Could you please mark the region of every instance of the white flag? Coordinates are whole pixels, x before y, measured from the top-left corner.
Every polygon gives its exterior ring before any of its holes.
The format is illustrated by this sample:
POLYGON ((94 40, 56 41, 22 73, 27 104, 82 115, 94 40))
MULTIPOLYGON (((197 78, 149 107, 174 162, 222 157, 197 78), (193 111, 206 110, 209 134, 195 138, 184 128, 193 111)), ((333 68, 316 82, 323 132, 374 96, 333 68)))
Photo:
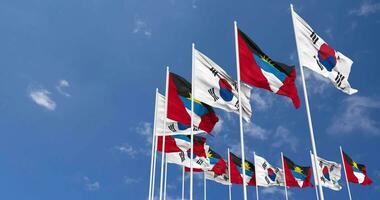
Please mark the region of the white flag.
POLYGON ((181 151, 181 152, 166 153, 167 162, 170 163, 176 164, 190 168, 191 163, 194 169, 209 170, 211 169, 211 166, 208 158, 204 157, 200 157, 194 154, 193 155, 193 159, 191 159, 191 157, 190 152, 181 151))
POLYGON ((293 20, 294 28, 299 56, 300 64, 331 80, 335 87, 350 95, 356 93, 358 90, 351 88, 348 80, 351 69, 353 61, 338 51, 335 50, 328 45, 295 11, 292 11, 293 20))
MULTIPOLYGON (((339 181, 341 178, 341 164, 335 163, 337 162, 330 161, 317 157, 317 163, 318 161, 317 168, 316 172, 317 171, 319 175, 319 181, 321 184, 323 186, 331 189, 337 191, 341 190, 343 188, 339 185, 339 181)), ((313 154, 311 154, 312 165, 314 168, 314 163, 313 154)), ((318 185, 318 181, 314 184, 318 185)))
MULTIPOLYGON (((203 102, 213 107, 216 107, 225 110, 229 112, 234 112, 239 113, 239 108, 238 91, 237 82, 230 77, 223 69, 210 59, 199 51, 194 48, 194 67, 195 75, 193 84, 196 90, 194 93, 194 98, 203 102)), ((243 117, 246 121, 250 121, 251 114, 250 95, 251 87, 241 82, 241 91, 242 111, 243 117)))
MULTIPOLYGON (((164 96, 159 93, 158 92, 157 98, 158 96, 156 107, 156 113, 157 111, 156 120, 156 135, 162 136, 163 134, 164 127, 165 111, 165 96, 164 96)), ((190 135, 190 128, 187 126, 182 125, 179 123, 175 121, 168 118, 166 118, 166 131, 165 135, 177 135, 179 134, 190 135)), ((205 131, 198 130, 194 125, 194 132, 195 134, 204 132, 205 131)))
POLYGON ((262 186, 266 187, 271 186, 284 186, 284 174, 283 170, 277 167, 275 167, 270 164, 262 157, 256 155, 254 156, 256 175, 256 183, 258 186, 262 186))

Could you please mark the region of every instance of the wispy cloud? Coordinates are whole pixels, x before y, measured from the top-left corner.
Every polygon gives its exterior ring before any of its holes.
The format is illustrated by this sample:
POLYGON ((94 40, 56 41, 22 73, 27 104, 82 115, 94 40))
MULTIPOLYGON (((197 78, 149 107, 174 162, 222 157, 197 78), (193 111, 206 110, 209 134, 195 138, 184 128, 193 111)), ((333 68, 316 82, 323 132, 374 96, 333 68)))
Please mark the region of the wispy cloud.
POLYGON ((266 140, 268 137, 269 131, 256 124, 252 123, 245 123, 244 126, 244 131, 247 135, 257 139, 264 140, 266 140))
POLYGON ((262 90, 255 90, 251 96, 251 100, 253 101, 253 112, 258 111, 265 111, 272 106, 275 100, 275 98, 273 98, 273 94, 270 93, 270 92, 262 90))
POLYGON ((379 123, 371 117, 371 113, 375 111, 380 109, 380 101, 368 97, 358 96, 350 96, 343 101, 343 105, 338 111, 339 115, 335 115, 332 120, 331 124, 327 130, 328 133, 333 134, 345 134, 350 133, 354 131, 358 131, 362 134, 365 133, 375 135, 380 135, 379 123))
MULTIPOLYGON (((285 193, 284 188, 272 187, 264 187, 260 190, 261 192, 261 194, 267 196, 271 196, 278 195, 285 196, 285 193)), ((288 196, 291 196, 292 194, 288 189, 288 196)))
POLYGON ((142 179, 140 178, 125 177, 124 180, 125 183, 128 184, 135 184, 140 183, 142 179))
POLYGON ((68 97, 72 96, 71 95, 63 90, 65 90, 65 89, 70 87, 70 85, 68 81, 66 80, 60 80, 57 86, 56 87, 57 91, 62 95, 68 97))
POLYGON ((37 89, 30 89, 29 92, 29 96, 36 104, 45 108, 51 111, 54 111, 56 108, 56 103, 52 100, 50 96, 50 92, 48 90, 41 88, 37 89))
POLYGON ((141 135, 141 136, 145 137, 149 145, 150 144, 152 143, 153 126, 152 123, 148 122, 141 122, 135 129, 135 131, 136 133, 141 135))
POLYGON ((124 144, 116 146, 114 148, 121 153, 125 154, 132 158, 135 158, 135 155, 138 154, 138 151, 132 146, 128 144, 124 144))
MULTIPOLYGON (((312 93, 313 94, 324 94, 327 88, 332 85, 328 79, 306 68, 304 68, 304 71, 305 79, 307 79, 307 81, 306 83, 308 91, 312 93)), ((301 88, 302 90, 301 79, 297 79, 299 80, 299 88, 301 88)))
POLYGON ((282 126, 278 126, 274 134, 274 138, 273 141, 272 146, 278 148, 284 146, 288 146, 290 147, 292 151, 296 151, 296 147, 297 147, 299 141, 297 137, 290 133, 289 129, 288 129, 282 126))
POLYGON ((96 191, 100 189, 100 183, 97 181, 92 181, 89 177, 85 176, 84 175, 83 179, 85 187, 86 190, 91 191, 96 191))
POLYGON ((350 14, 356 15, 359 16, 367 16, 371 14, 374 14, 380 11, 380 3, 376 2, 377 3, 373 3, 370 1, 362 1, 362 2, 358 8, 350 10, 349 13, 350 14))
POLYGON ((132 32, 135 34, 142 34, 147 37, 148 37, 148 38, 152 36, 152 33, 150 29, 145 21, 141 19, 136 19, 134 23, 135 23, 134 27, 132 32))
POLYGON ((192 0, 192 8, 195 9, 198 7, 197 2, 197 0, 192 0))

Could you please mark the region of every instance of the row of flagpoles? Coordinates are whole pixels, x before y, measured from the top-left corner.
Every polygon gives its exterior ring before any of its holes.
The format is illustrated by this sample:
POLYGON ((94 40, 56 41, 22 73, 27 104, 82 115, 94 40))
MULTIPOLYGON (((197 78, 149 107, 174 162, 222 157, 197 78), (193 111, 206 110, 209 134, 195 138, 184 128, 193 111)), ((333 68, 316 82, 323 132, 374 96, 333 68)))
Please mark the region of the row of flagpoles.
MULTIPOLYGON (((296 73, 295 68, 273 60, 266 54, 242 31, 238 27, 236 21, 234 23, 237 82, 233 79, 218 65, 199 51, 192 44, 192 73, 191 84, 179 76, 166 70, 166 76, 165 97, 156 91, 156 96, 153 134, 149 192, 149 199, 155 199, 156 153, 160 148, 161 156, 159 200, 166 199, 166 186, 167 162, 183 165, 182 174, 182 199, 184 199, 184 176, 188 166, 190 174, 189 199, 193 200, 193 176, 194 170, 208 171, 201 168, 207 162, 209 150, 203 152, 204 159, 199 159, 195 162, 194 157, 202 157, 198 148, 200 142, 205 146, 205 139, 193 136, 202 132, 210 133, 219 119, 214 112, 213 107, 219 108, 229 112, 239 113, 239 124, 241 148, 241 158, 232 157, 240 162, 241 179, 232 184, 243 184, 243 200, 247 200, 247 190, 246 186, 251 184, 246 178, 252 167, 256 169, 254 165, 250 166, 245 156, 243 119, 249 122, 252 113, 249 101, 250 97, 250 91, 252 86, 265 89, 277 94, 289 97, 297 109, 300 105, 297 89, 295 85, 296 73), (185 149, 183 144, 189 144, 185 149), (189 153, 190 159, 187 159, 189 153)), ((317 195, 319 199, 324 200, 322 184, 319 178, 323 176, 318 168, 319 159, 316 146, 303 68, 306 67, 330 80, 336 88, 350 95, 356 93, 356 89, 351 88, 348 79, 353 61, 341 53, 333 49, 321 38, 313 30, 293 9, 293 5, 290 5, 299 62, 312 149, 311 158, 315 184, 318 188, 317 195)), ((292 163, 294 172, 302 174, 303 168, 295 164, 281 154, 284 176, 285 195, 288 199, 286 187, 290 186, 292 182, 287 183, 285 163, 292 163)), ((355 169, 367 178, 364 165, 358 164, 350 159, 353 168, 348 170, 355 169)), ((229 197, 231 200, 231 169, 231 155, 229 151, 228 158, 228 176, 229 182, 229 197)), ((347 185, 349 190, 346 166, 344 163, 347 185)), ((204 183, 206 183, 206 172, 204 172, 204 183)), ((256 179, 257 172, 252 171, 256 179)), ((258 187, 256 187, 257 198, 258 200, 258 187)), ((343 157, 341 150, 342 160, 345 164, 343 157)), ((350 200, 351 195, 348 189, 350 200)))

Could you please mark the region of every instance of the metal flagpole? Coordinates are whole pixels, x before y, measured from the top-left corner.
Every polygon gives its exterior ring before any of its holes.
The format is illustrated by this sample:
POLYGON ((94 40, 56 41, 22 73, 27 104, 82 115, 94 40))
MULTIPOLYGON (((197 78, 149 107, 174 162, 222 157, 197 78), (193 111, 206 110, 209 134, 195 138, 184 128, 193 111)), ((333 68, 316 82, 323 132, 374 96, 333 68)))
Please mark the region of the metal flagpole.
POLYGON ((163 134, 162 145, 161 161, 161 165, 160 184, 160 189, 159 200, 162 200, 163 187, 164 171, 164 164, 165 156, 164 158, 165 152, 165 145, 166 135, 165 137, 166 127, 167 110, 168 100, 168 92, 169 74, 169 67, 167 67, 166 72, 166 84, 165 89, 165 107, 163 125, 163 131, 162 136, 163 134))
POLYGON ((158 92, 158 88, 156 88, 155 97, 155 103, 154 120, 153 126, 152 141, 151 159, 150 173, 149 186, 149 195, 148 199, 152 200, 152 189, 154 186, 152 182, 154 174, 153 176, 154 155, 155 153, 155 139, 156 135, 155 130, 156 132, 156 126, 157 110, 158 92))
MULTIPOLYGON (((312 167, 314 180, 314 186, 316 194, 316 199, 319 200, 318 189, 317 183, 318 182, 315 180, 320 178, 316 176, 316 170, 318 169, 314 168, 314 164, 312 167)), ((308 152, 310 153, 310 157, 313 164, 313 158, 311 150, 308 152)))
MULTIPOLYGON (((295 26, 293 12, 294 14, 293 6, 294 5, 290 4, 292 20, 293 24, 295 38, 297 49, 298 57, 299 61, 299 65, 301 73, 301 77, 303 86, 304 96, 305 103, 307 115, 309 128, 311 141, 312 145, 314 164, 315 169, 316 167, 317 159, 317 153, 314 135, 312 123, 311 115, 310 111, 308 98, 305 80, 304 76, 303 67, 300 58, 299 46, 298 45, 295 26)), ((319 179, 317 179, 318 186, 319 190, 319 196, 321 200, 324 200, 323 190, 319 179)), ((319 173, 320 172, 316 171, 317 176, 319 177, 319 173)))
MULTIPOLYGON (((257 184, 257 177, 256 170, 254 172, 256 185, 256 200, 259 200, 259 192, 258 188, 259 186, 257 184)), ((255 164, 256 155, 254 151, 254 162, 255 164)), ((255 165, 255 170, 256 168, 256 167, 255 165)))
POLYGON ((206 176, 206 172, 202 173, 204 174, 204 181, 203 179, 204 183, 204 200, 207 200, 207 187, 206 183, 207 185, 206 176))
POLYGON ((165 171, 164 175, 165 173, 164 182, 164 186, 163 199, 166 200, 167 194, 166 196, 167 186, 167 170, 168 166, 167 159, 167 154, 165 154, 165 171))
POLYGON ((191 153, 190 158, 191 156, 190 163, 190 200, 193 200, 193 164, 192 166, 193 160, 193 156, 194 152, 193 147, 194 143, 193 145, 194 135, 193 136, 194 123, 194 83, 193 85, 195 75, 194 64, 194 53, 195 45, 196 44, 192 43, 192 67, 191 90, 191 133, 191 153))
POLYGON ((284 174, 284 182, 285 194, 286 200, 288 200, 288 194, 287 190, 286 177, 285 168, 283 154, 281 151, 281 157, 282 163, 284 174))
POLYGON ((240 72, 240 64, 239 57, 238 42, 238 38, 237 23, 238 22, 234 21, 235 41, 236 64, 237 70, 238 89, 239 109, 239 115, 240 133, 241 151, 242 161, 243 181, 243 192, 244 200, 247 200, 246 177, 245 166, 245 161, 244 142, 243 128, 242 113, 241 95, 241 91, 240 72))
POLYGON ((153 169, 152 185, 152 187, 151 200, 155 199, 154 198, 155 190, 155 182, 156 172, 156 168, 157 152, 157 135, 155 135, 154 138, 154 142, 155 146, 154 149, 155 147, 154 154, 153 169))
POLYGON ((349 197, 349 199, 352 200, 351 192, 350 189, 347 175, 344 161, 342 148, 340 145, 340 150, 342 162, 345 174, 346 181, 349 197))
POLYGON ((231 184, 231 180, 230 165, 230 151, 228 147, 228 171, 229 185, 228 184, 229 192, 229 200, 232 200, 232 196, 231 189, 232 185, 231 184))
POLYGON ((183 166, 182 169, 182 200, 184 200, 184 196, 185 188, 184 190, 185 178, 185 166, 183 166))

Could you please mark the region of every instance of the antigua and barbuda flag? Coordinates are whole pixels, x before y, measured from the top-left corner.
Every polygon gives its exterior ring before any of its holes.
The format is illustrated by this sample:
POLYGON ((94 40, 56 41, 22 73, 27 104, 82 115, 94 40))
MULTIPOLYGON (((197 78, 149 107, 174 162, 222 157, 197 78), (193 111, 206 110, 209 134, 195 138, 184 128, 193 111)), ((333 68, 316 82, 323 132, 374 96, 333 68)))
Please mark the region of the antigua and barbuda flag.
MULTIPOLYGON (((205 171, 197 169, 193 169, 194 172, 204 172, 206 176, 206 179, 214 181, 225 185, 229 185, 229 181, 227 163, 219 154, 214 151, 213 151, 207 144, 205 148, 207 152, 207 157, 209 161, 210 165, 210 169, 205 171)), ((185 168, 186 173, 187 172, 191 171, 190 170, 189 168, 185 168)))
MULTIPOLYGON (((196 136, 194 138, 194 147, 193 156, 191 159, 191 143, 189 146, 188 150, 176 152, 166 153, 167 162, 176 164, 187 167, 190 167, 191 164, 194 169, 194 171, 200 171, 209 170, 211 169, 211 165, 209 160, 207 156, 207 146, 205 143, 206 139, 204 137, 196 136)), ((179 135, 182 137, 186 137, 190 138, 190 136, 179 135)), ((189 142, 190 143, 190 139, 189 142)))
POLYGON ((292 101, 295 108, 299 108, 300 102, 297 90, 295 83, 296 77, 296 71, 294 66, 290 66, 273 60, 266 54, 244 33, 240 30, 238 30, 238 47, 239 51, 240 71, 241 80, 250 85, 260 88, 266 89, 274 93, 285 96, 289 97, 292 101))
POLYGON ((353 160, 343 151, 342 150, 343 156, 343 158, 346 171, 346 175, 349 182, 364 185, 368 185, 372 184, 373 181, 369 178, 367 174, 365 165, 361 164, 358 163, 353 160))
MULTIPOLYGON (((209 58, 194 48, 194 76, 193 84, 195 88, 194 94, 194 98, 195 98, 213 107, 219 108, 229 112, 234 112, 239 114, 239 109, 238 86, 237 82, 230 77, 224 70, 209 58)), ((251 87, 243 83, 241 85, 241 92, 242 110, 243 118, 247 121, 249 121, 252 113, 251 109, 250 100, 250 95, 251 87)))
POLYGON ((256 183, 258 186, 262 186, 266 187, 271 186, 284 186, 284 173, 282 169, 277 167, 272 166, 265 158, 255 155, 254 158, 256 174, 256 183))
MULTIPOLYGON (((242 159, 230 152, 230 162, 229 164, 231 184, 243 184, 243 174, 242 159)), ((250 162, 246 160, 245 161, 245 180, 248 186, 254 186, 256 185, 255 174, 255 165, 250 162)))
MULTIPOLYGON (((326 160, 319 157, 317 157, 317 162, 318 162, 316 170, 317 170, 319 176, 318 178, 321 185, 328 188, 333 190, 338 191, 342 189, 342 185, 339 185, 339 181, 341 178, 341 164, 339 164, 335 162, 326 160)), ((314 159, 313 154, 311 154, 312 166, 314 166, 314 159)), ((315 182, 316 186, 319 182, 315 182)))
POLYGON ((297 165, 287 157, 283 156, 284 164, 284 172, 286 180, 286 186, 291 187, 298 187, 300 188, 311 187, 313 186, 311 182, 311 167, 305 167, 297 165))
POLYGON ((357 90, 352 88, 349 83, 348 80, 353 62, 352 60, 344 55, 340 52, 335 50, 320 37, 295 11, 292 11, 293 21, 296 40, 298 48, 299 58, 300 62, 303 66, 308 68, 330 80, 335 86, 335 87, 344 92, 351 95, 357 92, 357 90))
MULTIPOLYGON (((166 118, 166 123, 164 122, 165 118, 165 96, 164 96, 159 93, 158 94, 158 99, 156 103, 156 112, 157 112, 155 125, 156 123, 156 135, 160 136, 167 135, 165 136, 171 135, 175 135, 182 134, 189 135, 191 131, 191 127, 187 125, 182 124, 176 121, 166 118), (165 133, 164 135, 164 123, 166 124, 165 133)), ((196 134, 204 132, 204 131, 196 129, 193 133, 196 134)))
MULTIPOLYGON (((175 121, 181 124, 183 131, 191 127, 191 84, 183 78, 173 73, 169 73, 168 103, 167 118, 175 121)), ((212 107, 198 100, 194 99, 194 127, 193 125, 195 131, 201 130, 210 133, 213 129, 215 125, 219 120, 212 107)))

